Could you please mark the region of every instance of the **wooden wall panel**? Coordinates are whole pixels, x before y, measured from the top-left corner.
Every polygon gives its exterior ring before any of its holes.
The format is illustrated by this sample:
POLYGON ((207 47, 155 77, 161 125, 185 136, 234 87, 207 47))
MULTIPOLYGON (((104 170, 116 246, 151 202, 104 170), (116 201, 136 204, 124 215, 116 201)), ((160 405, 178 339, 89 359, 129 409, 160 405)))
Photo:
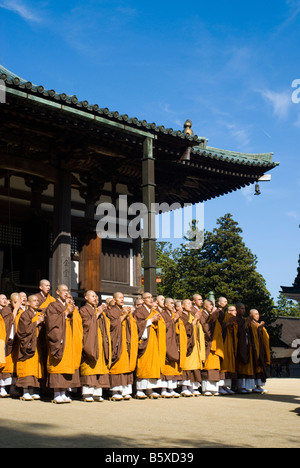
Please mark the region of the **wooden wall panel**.
POLYGON ((101 240, 98 236, 95 238, 91 238, 86 241, 81 250, 79 258, 79 275, 80 289, 87 290, 93 290, 100 293, 101 287, 101 240))

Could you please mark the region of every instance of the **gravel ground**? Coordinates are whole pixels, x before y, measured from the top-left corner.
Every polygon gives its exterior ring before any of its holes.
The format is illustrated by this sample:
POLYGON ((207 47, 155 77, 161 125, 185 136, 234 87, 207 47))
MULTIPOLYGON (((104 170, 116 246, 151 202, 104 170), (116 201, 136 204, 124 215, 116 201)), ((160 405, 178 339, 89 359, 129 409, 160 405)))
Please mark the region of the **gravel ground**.
POLYGON ((88 403, 74 400, 71 404, 55 405, 48 401, 38 401, 28 402, 12 399, 0 399, 0 448, 100 448, 113 449, 128 448, 167 448, 174 449, 226 447, 249 448, 298 448, 300 444, 300 379, 269 379, 266 387, 269 393, 262 395, 240 395, 190 398, 149 400, 144 401, 136 400, 118 402, 88 403))

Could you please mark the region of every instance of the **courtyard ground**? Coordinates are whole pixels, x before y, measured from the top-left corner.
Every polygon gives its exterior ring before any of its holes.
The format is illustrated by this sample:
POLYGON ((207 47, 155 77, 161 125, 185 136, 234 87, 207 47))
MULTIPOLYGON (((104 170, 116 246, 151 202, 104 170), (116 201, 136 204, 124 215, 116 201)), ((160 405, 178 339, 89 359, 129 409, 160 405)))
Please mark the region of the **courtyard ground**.
POLYGON ((167 448, 174 449, 226 447, 261 448, 298 448, 300 444, 300 379, 269 379, 267 385, 268 393, 263 395, 242 395, 190 398, 149 400, 143 401, 135 400, 118 402, 88 403, 74 400, 71 404, 55 405, 48 401, 25 402, 11 399, 0 399, 0 448, 105 448, 109 449, 132 448, 167 448))

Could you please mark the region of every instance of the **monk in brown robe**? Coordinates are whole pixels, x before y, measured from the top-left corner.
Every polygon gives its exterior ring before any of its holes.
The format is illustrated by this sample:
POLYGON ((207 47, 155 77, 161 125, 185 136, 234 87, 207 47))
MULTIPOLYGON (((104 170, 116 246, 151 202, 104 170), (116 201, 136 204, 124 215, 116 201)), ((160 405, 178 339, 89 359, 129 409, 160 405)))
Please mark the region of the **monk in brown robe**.
POLYGON ((63 284, 58 286, 56 293, 57 295, 57 300, 49 305, 45 311, 45 321, 48 346, 48 353, 47 368, 49 381, 47 385, 54 390, 54 403, 69 403, 72 401, 66 394, 66 390, 70 388, 77 388, 81 387, 79 371, 82 349, 82 323, 78 312, 73 302, 69 300, 69 287, 63 284))
POLYGON ((222 386, 222 390, 228 394, 236 393, 231 389, 232 385, 232 380, 235 380, 237 378, 236 365, 237 353, 238 339, 237 337, 238 333, 237 314, 236 307, 232 305, 229 305, 227 311, 224 316, 222 323, 222 332, 224 347, 224 357, 221 368, 225 375, 224 385, 222 386))
POLYGON ((197 312, 202 312, 203 308, 203 299, 201 295, 199 294, 195 294, 193 295, 192 306, 192 315, 194 315, 194 317, 197 312))
MULTIPOLYGON (((199 389, 202 381, 201 371, 205 360, 205 343, 203 330, 200 323, 201 311, 197 311, 194 316, 192 312, 193 305, 191 300, 186 299, 182 301, 182 312, 181 319, 184 324, 187 336, 187 351, 186 360, 183 366, 183 372, 181 384, 181 396, 185 397, 196 396, 200 395, 199 389)), ((178 303, 176 308, 178 310, 178 303)))
POLYGON ((206 358, 204 369, 202 372, 202 391, 204 395, 219 395, 219 391, 221 376, 221 362, 224 357, 222 330, 218 319, 219 313, 215 308, 213 302, 209 300, 204 300, 204 307, 200 319, 205 336, 206 358))
POLYGON ((136 372, 136 399, 145 399, 148 397, 152 399, 160 398, 160 394, 157 390, 162 389, 161 371, 164 366, 166 353, 165 328, 165 323, 160 314, 153 307, 153 298, 151 293, 145 292, 142 297, 143 303, 135 310, 134 317, 137 323, 139 340, 137 365, 136 372))
POLYGON ((16 377, 17 347, 17 327, 20 316, 23 311, 21 308, 21 299, 18 293, 13 293, 10 297, 10 304, 0 310, 1 315, 5 325, 5 363, 0 364, 0 397, 4 398, 9 396, 6 387, 11 386, 10 392, 15 385, 16 377))
POLYGON ((133 373, 136 367, 138 348, 138 334, 136 321, 132 315, 131 308, 124 307, 124 295, 120 292, 116 292, 113 297, 115 305, 106 310, 107 315, 110 321, 110 331, 112 347, 112 364, 110 370, 110 387, 111 395, 110 399, 113 401, 130 400, 132 395, 133 373))
POLYGON ((17 335, 18 337, 18 359, 16 367, 18 380, 15 386, 23 388, 23 395, 21 399, 28 401, 40 399, 39 389, 40 389, 42 380, 44 376, 44 372, 39 339, 40 331, 44 321, 44 314, 39 309, 39 301, 37 296, 33 295, 28 297, 28 307, 21 315, 18 325, 17 335))
POLYGON ((246 310, 244 303, 236 303, 237 316, 236 318, 238 326, 238 333, 237 337, 238 341, 237 354, 236 368, 237 372, 237 379, 233 383, 235 391, 242 394, 246 394, 252 391, 253 385, 253 374, 250 361, 250 347, 249 330, 249 326, 251 319, 250 317, 245 318, 246 310))
POLYGON ((180 313, 175 312, 175 304, 173 298, 166 298, 164 304, 164 310, 160 313, 165 322, 166 328, 166 358, 164 367, 162 370, 162 386, 163 390, 161 396, 165 398, 177 398, 181 395, 174 390, 178 387, 179 383, 182 379, 182 370, 181 366, 183 362, 185 362, 186 357, 187 339, 184 325, 180 317, 180 313))
POLYGON ((1 310, 8 305, 8 300, 6 296, 7 295, 1 294, 0 295, 0 310, 1 310))
POLYGON ((91 290, 86 292, 85 296, 86 304, 80 310, 83 326, 83 351, 82 360, 80 368, 83 401, 90 402, 96 401, 103 402, 102 393, 102 388, 110 388, 109 374, 109 370, 111 363, 111 351, 110 328, 109 320, 104 312, 106 305, 99 306, 99 296, 91 290))
POLYGON ((39 307, 40 309, 44 309, 48 307, 48 306, 51 302, 55 302, 55 298, 50 295, 51 286, 49 281, 45 279, 42 279, 39 284, 39 287, 40 291, 35 295, 38 297, 39 303, 39 307))
POLYGON ((6 362, 5 347, 6 338, 6 334, 5 323, 3 318, 1 314, 0 315, 0 369, 4 367, 6 362))
POLYGON ((267 372, 266 368, 270 365, 270 353, 269 336, 264 322, 259 322, 260 318, 260 314, 256 309, 252 309, 249 314, 250 321, 248 327, 250 346, 250 356, 248 370, 249 368, 249 379, 253 379, 251 391, 255 393, 264 393, 267 391, 262 387, 265 385, 267 378, 267 372))

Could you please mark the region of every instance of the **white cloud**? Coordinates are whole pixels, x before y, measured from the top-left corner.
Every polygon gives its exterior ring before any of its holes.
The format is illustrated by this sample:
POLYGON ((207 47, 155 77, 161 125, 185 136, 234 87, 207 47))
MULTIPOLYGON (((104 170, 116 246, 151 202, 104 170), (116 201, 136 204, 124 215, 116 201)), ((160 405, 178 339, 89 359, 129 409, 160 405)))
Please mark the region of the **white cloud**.
POLYGON ((258 91, 266 102, 271 104, 273 108, 273 113, 277 118, 283 119, 287 117, 292 104, 291 97, 291 92, 289 91, 278 92, 270 90, 260 90, 258 91))
POLYGON ((287 212, 286 215, 291 218, 297 220, 299 220, 300 218, 299 213, 298 213, 294 211, 289 211, 291 212, 287 212))
POLYGON ((12 11, 22 17, 25 21, 32 22, 40 22, 41 18, 30 8, 21 0, 0 0, 0 8, 1 8, 12 11))
POLYGON ((235 123, 223 122, 219 121, 218 123, 226 127, 228 130, 233 139, 235 140, 238 147, 237 150, 242 151, 250 151, 251 136, 250 135, 249 128, 244 128, 239 125, 235 123))

